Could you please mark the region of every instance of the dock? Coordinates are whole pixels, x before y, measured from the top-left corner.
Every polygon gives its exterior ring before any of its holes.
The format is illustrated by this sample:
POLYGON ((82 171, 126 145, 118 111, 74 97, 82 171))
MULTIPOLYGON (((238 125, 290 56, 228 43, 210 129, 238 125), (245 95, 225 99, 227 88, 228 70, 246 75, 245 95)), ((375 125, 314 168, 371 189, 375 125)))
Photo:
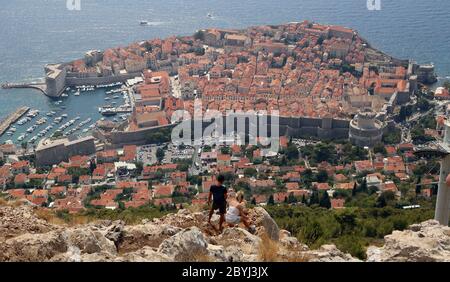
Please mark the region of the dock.
POLYGON ((22 88, 26 88, 38 90, 42 92, 42 93, 46 95, 47 93, 47 87, 45 83, 5 83, 1 85, 1 88, 5 89, 22 88))
POLYGON ((9 128, 9 127, 22 117, 23 115, 27 113, 30 109, 29 107, 21 107, 14 112, 9 115, 4 119, 1 121, 0 122, 0 136, 2 136, 9 128))

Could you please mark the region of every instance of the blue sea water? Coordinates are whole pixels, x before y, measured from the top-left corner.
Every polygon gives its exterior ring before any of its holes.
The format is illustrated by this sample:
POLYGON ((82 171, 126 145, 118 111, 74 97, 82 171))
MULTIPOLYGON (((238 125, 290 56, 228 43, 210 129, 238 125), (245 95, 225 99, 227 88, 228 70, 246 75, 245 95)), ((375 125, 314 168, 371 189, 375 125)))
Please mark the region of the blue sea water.
MULTIPOLYGON (((354 28, 374 46, 394 56, 401 58, 411 58, 421 62, 435 62, 438 75, 443 78, 450 76, 450 58, 449 54, 450 40, 450 0, 381 0, 381 11, 368 11, 366 0, 212 0, 81 0, 81 10, 67 10, 66 0, 0 0, 0 81, 33 81, 42 77, 44 64, 71 60, 82 57, 85 51, 93 49, 103 49, 142 40, 173 35, 191 34, 198 29, 210 27, 236 28, 264 24, 277 24, 295 21, 310 20, 322 23, 342 25, 354 28), (139 26, 141 20, 150 21, 150 26, 139 26), (207 17, 209 12, 213 18, 207 17)), ((20 106, 25 105, 46 112, 55 109, 54 101, 33 90, 0 90, 0 119, 20 106)), ((82 120, 88 117, 99 119, 97 108, 105 103, 103 93, 99 92, 69 98, 64 101, 65 111, 70 117, 81 116, 82 120)), ((0 141, 17 138, 17 134, 11 137, 1 137, 0 141)))

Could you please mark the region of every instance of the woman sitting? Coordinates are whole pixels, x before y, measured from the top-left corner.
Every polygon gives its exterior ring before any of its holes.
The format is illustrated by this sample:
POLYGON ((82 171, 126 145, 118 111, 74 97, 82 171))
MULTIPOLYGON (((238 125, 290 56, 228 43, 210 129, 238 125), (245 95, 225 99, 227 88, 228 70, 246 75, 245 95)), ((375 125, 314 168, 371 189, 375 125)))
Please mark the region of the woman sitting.
POLYGON ((249 231, 252 232, 254 228, 250 224, 245 208, 246 203, 244 199, 244 195, 242 191, 236 193, 235 197, 231 196, 228 202, 228 209, 225 218, 228 226, 232 227, 242 222, 249 231))

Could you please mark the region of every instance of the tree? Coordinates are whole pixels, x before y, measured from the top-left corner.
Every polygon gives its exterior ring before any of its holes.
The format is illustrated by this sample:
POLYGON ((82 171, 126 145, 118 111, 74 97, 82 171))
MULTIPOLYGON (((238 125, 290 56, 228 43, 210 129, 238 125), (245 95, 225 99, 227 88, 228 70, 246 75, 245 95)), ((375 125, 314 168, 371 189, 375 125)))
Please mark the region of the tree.
POLYGON ((247 177, 256 177, 257 175, 257 170, 255 168, 249 167, 250 168, 245 168, 244 171, 244 175, 247 177))
POLYGON ((159 163, 161 163, 165 156, 165 152, 162 148, 158 148, 156 152, 156 157, 159 163))
POLYGON ((378 143, 374 146, 373 150, 375 154, 379 154, 386 155, 387 153, 386 149, 383 143, 378 143))
POLYGON ((287 201, 290 205, 291 204, 297 203, 297 200, 293 193, 290 193, 287 199, 287 201))
POLYGON ((309 204, 310 206, 312 205, 319 204, 319 195, 317 190, 314 190, 312 193, 311 197, 310 198, 309 204))
POLYGON ((448 80, 447 80, 443 83, 443 87, 444 87, 448 90, 450 90, 450 81, 448 80))
POLYGON ((331 202, 327 191, 325 191, 322 196, 319 203, 319 206, 325 208, 330 209, 331 207, 331 202))
POLYGON ((90 168, 89 170, 91 175, 93 172, 97 167, 97 166, 94 160, 91 160, 90 163, 90 168))
POLYGON ((270 196, 267 203, 269 205, 273 205, 271 206, 275 205, 274 197, 275 196, 271 195, 270 196))
POLYGON ((201 30, 197 31, 194 35, 194 39, 198 40, 203 41, 204 39, 205 34, 204 31, 201 30))
POLYGON ((390 191, 384 191, 386 192, 382 192, 380 196, 378 198, 376 204, 377 207, 380 208, 386 207, 389 203, 395 200, 395 196, 394 192, 390 191))
POLYGON ((317 175, 317 182, 319 182, 323 183, 328 181, 328 175, 327 171, 323 170, 319 170, 318 174, 317 175))
POLYGON ((363 179, 356 189, 355 194, 360 193, 367 193, 368 191, 367 182, 366 178, 363 178, 363 179))
POLYGON ((299 157, 299 152, 297 148, 294 144, 289 144, 287 148, 285 153, 288 159, 291 160, 297 160, 299 157))
POLYGON ((301 236, 301 241, 309 246, 313 245, 314 244, 324 235, 324 231, 320 223, 315 220, 310 223, 307 223, 305 227, 301 229, 300 238, 301 236))

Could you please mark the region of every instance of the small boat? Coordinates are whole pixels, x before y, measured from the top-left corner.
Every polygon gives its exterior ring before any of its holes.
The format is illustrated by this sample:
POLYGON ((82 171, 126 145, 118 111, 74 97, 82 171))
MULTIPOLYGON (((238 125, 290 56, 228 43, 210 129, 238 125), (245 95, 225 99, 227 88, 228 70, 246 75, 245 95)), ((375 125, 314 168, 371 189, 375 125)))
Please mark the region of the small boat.
POLYGON ((208 13, 207 16, 209 18, 213 18, 213 15, 210 13, 208 13))
POLYGON ((149 22, 144 20, 142 21, 140 21, 140 25, 143 26, 149 25, 149 22))
POLYGON ((80 96, 80 90, 78 89, 74 94, 74 96, 80 96))
POLYGON ((21 142, 22 141, 25 139, 25 134, 20 135, 17 139, 17 141, 21 142))
POLYGON ((68 94, 64 93, 60 96, 64 98, 65 98, 69 96, 68 94))

